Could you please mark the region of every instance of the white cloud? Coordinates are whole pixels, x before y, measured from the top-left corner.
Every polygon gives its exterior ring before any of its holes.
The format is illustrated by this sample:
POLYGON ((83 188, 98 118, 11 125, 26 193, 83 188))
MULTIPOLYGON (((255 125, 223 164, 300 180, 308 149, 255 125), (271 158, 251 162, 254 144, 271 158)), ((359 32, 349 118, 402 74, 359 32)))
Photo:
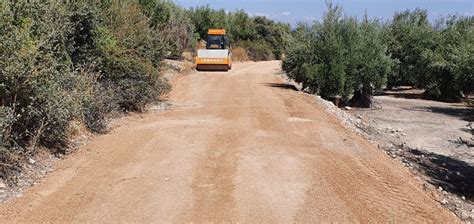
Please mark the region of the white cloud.
POLYGON ((259 16, 270 17, 270 15, 266 13, 256 12, 258 13, 254 13, 254 16, 259 16))
POLYGON ((290 16, 291 14, 291 12, 282 12, 281 15, 284 16, 290 16))
POLYGON ((259 12, 253 13, 255 12, 246 12, 250 15, 249 16, 255 17, 258 16, 269 17, 267 18, 271 17, 271 15, 266 13, 259 12))

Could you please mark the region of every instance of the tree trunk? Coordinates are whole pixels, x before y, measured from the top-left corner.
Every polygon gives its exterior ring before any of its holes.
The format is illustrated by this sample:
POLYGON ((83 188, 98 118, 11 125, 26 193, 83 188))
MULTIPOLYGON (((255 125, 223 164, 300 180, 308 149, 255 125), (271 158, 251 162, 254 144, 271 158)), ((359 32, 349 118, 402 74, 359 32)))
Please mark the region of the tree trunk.
POLYGON ((349 102, 350 105, 354 107, 369 108, 371 107, 373 103, 372 88, 370 84, 365 84, 360 88, 354 91, 354 95, 350 101, 349 102))

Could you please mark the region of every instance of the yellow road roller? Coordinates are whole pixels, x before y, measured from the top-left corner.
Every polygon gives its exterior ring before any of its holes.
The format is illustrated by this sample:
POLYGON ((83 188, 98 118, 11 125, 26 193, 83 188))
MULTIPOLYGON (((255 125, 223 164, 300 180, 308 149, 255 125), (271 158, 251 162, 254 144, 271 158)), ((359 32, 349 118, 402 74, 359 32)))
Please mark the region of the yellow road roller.
POLYGON ((206 45, 206 49, 200 49, 197 51, 196 64, 196 70, 201 71, 227 71, 232 68, 232 64, 230 46, 228 38, 226 34, 226 30, 221 28, 216 29, 208 29, 208 35, 206 45))

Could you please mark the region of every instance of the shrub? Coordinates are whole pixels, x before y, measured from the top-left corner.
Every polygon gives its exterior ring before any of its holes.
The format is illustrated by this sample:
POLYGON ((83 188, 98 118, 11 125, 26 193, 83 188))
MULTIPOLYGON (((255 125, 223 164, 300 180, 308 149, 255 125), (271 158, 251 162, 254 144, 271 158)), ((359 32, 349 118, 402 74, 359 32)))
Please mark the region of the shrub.
POLYGON ((9 140, 21 145, 34 145, 38 143, 49 146, 61 146, 67 143, 69 122, 78 113, 74 89, 76 78, 72 70, 66 46, 66 35, 69 27, 67 23, 63 22, 66 12, 62 5, 54 3, 11 3, 9 8, 1 13, 7 18, 1 32, 2 41, 0 49, 2 49, 0 67, 2 75, 0 79, 2 96, 2 105, 12 108, 16 119, 12 126, 9 140), (19 22, 16 18, 21 18, 19 22))
POLYGON ((157 0, 155 1, 144 1, 142 4, 151 21, 150 24, 153 31, 160 37, 164 43, 167 58, 181 58, 182 53, 186 50, 194 49, 196 41, 194 32, 195 30, 187 11, 170 1, 157 0))
POLYGON ((14 148, 9 147, 0 145, 0 179, 5 180, 8 182, 16 182, 16 180, 15 175, 19 173, 20 171, 19 166, 20 168, 20 161, 21 161, 18 155, 14 150, 14 148))
POLYGON ((101 73, 99 79, 100 82, 104 82, 115 90, 115 98, 119 106, 126 111, 142 110, 146 104, 152 101, 157 100, 160 95, 168 90, 169 86, 159 78, 159 66, 165 54, 165 45, 160 37, 147 22, 148 20, 143 11, 136 5, 128 3, 115 3, 105 10, 106 16, 105 21, 99 31, 99 36, 97 39, 97 43, 102 55, 101 73))
POLYGON ((243 48, 247 51, 249 59, 255 61, 261 61, 274 60, 275 58, 271 47, 270 44, 262 40, 258 40, 260 41, 242 41, 235 44, 235 46, 243 48))
POLYGON ((265 40, 271 46, 272 52, 275 56, 276 59, 281 59, 284 52, 285 46, 289 43, 290 33, 290 26, 287 24, 276 22, 265 17, 261 16, 255 16, 254 20, 256 32, 256 36, 251 39, 256 40, 265 40))
POLYGON ((102 82, 92 81, 90 82, 94 82, 86 86, 89 88, 87 92, 83 97, 82 119, 88 129, 94 132, 101 133, 106 132, 107 122, 108 118, 111 113, 118 110, 119 106, 117 97, 114 89, 110 83, 102 82))
POLYGON ((232 60, 235 61, 244 62, 242 61, 247 61, 249 60, 247 50, 243 48, 239 47, 234 47, 236 48, 232 48, 232 60))
POLYGON ((82 121, 91 131, 103 132, 107 124, 108 116, 115 111, 141 111, 147 103, 156 100, 171 87, 160 76, 159 71, 166 49, 173 49, 163 39, 163 34, 154 30, 149 18, 141 6, 132 1, 111 2, 100 4, 87 4, 83 2, 67 2, 39 1, 28 2, 9 1, 0 3, 0 91, 0 178, 4 179, 13 171, 17 170, 21 160, 27 156, 35 153, 36 146, 44 146, 58 152, 63 152, 73 132, 72 121, 82 121))
POLYGON ((15 117, 11 108, 2 106, 1 108, 0 106, 0 146, 7 146, 8 144, 8 139, 10 139, 11 131, 12 124, 15 122, 15 117))
POLYGON ((106 58, 104 64, 104 72, 101 78, 102 82, 110 83, 111 87, 115 89, 115 95, 119 106, 126 111, 141 111, 147 103, 157 100, 159 96, 167 91, 169 87, 165 82, 160 80, 158 76, 158 70, 154 68, 150 62, 138 60, 137 58, 116 56, 114 55, 106 58))

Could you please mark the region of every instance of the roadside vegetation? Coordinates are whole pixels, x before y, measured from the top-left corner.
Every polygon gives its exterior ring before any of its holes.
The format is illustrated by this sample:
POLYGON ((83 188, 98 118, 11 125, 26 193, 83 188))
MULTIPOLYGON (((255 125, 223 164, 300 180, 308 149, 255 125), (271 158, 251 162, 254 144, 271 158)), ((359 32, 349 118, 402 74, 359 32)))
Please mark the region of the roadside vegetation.
POLYGON ((294 32, 286 50, 286 57, 283 61, 283 68, 290 78, 299 83, 309 92, 316 93, 329 100, 340 99, 342 105, 350 105, 362 107, 371 107, 373 102, 372 95, 383 88, 392 88, 402 85, 409 85, 425 89, 425 95, 430 98, 442 100, 459 101, 469 96, 474 89, 474 17, 450 16, 432 23, 428 22, 428 12, 424 10, 405 11, 395 14, 392 21, 386 22, 375 19, 369 19, 367 15, 360 19, 345 15, 341 7, 328 4, 328 8, 322 20, 313 24, 299 24, 294 32))
POLYGON ((212 9, 208 6, 191 9, 185 9, 170 1, 157 0, 119 1, 0 1, 0 178, 13 184, 24 160, 35 155, 39 147, 47 148, 53 153, 64 153, 73 136, 85 129, 97 133, 105 132, 108 120, 120 113, 143 111, 148 103, 159 100, 162 95, 170 90, 170 86, 160 75, 165 58, 178 59, 183 58, 183 52, 192 52, 197 48, 199 39, 206 39, 207 29, 213 27, 226 27, 241 60, 267 60, 281 58, 286 41, 290 36, 290 25, 275 22, 264 17, 253 17, 243 11, 229 12, 212 9))
POLYGON ((119 3, 112 1, 93 5, 79 2, 66 3, 51 1, 8 1, 1 4, 0 35, 0 121, 0 178, 7 179, 12 171, 18 171, 21 161, 35 152, 36 148, 44 146, 59 154, 63 152, 77 128, 82 125, 94 132, 105 132, 108 117, 115 112, 142 111, 146 104, 159 99, 160 95, 168 91, 171 87, 159 77, 160 64, 164 57, 168 46, 157 26, 149 22, 149 17, 139 4, 123 1, 119 3))
POLYGON ((83 129, 97 133, 106 132, 107 122, 118 113, 139 112, 149 103, 159 100, 171 87, 161 76, 164 58, 181 59, 185 53, 192 54, 199 46, 199 41, 205 39, 209 28, 221 27, 227 29, 236 61, 283 59, 283 68, 290 78, 302 84, 307 91, 319 94, 326 99, 341 99, 342 103, 365 107, 371 106, 373 93, 385 87, 392 88, 401 85, 411 85, 426 89, 426 95, 435 99, 460 100, 469 96, 474 87, 474 38, 473 17, 450 16, 433 23, 429 23, 427 12, 422 10, 407 11, 395 14, 393 21, 386 22, 366 17, 360 19, 344 15, 342 7, 330 5, 322 21, 311 24, 300 24, 292 31, 290 25, 274 21, 262 16, 252 16, 242 10, 227 12, 223 9, 217 10, 207 6, 185 9, 171 1, 160 0, 88 1, 0 1, 0 179, 7 179, 9 183, 14 183, 13 175, 21 171, 21 164, 27 158, 34 155, 40 146, 49 149, 54 153, 64 153, 72 137, 83 129))

